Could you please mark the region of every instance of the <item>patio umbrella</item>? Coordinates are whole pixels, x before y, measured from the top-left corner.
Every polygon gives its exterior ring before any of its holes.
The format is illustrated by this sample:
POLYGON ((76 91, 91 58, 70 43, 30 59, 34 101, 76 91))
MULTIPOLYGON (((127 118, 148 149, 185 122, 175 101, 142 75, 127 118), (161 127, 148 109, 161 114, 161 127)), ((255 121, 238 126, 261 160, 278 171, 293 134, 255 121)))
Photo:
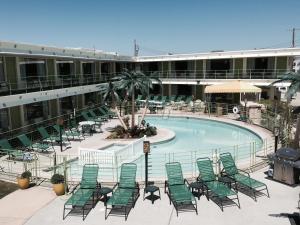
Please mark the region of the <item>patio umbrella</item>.
POLYGON ((260 98, 261 88, 259 88, 246 82, 245 82, 238 80, 237 81, 227 82, 225 83, 208 86, 205 88, 204 93, 208 94, 217 93, 240 93, 240 100, 241 98, 241 93, 258 93, 259 95, 259 100, 260 98))

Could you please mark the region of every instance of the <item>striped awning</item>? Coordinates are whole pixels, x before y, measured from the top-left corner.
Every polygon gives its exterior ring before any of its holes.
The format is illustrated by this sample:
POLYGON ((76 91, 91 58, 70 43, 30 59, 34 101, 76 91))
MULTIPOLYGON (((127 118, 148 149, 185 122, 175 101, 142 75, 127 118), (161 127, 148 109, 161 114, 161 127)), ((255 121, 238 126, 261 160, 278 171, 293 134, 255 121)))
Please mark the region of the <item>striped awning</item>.
POLYGON ((205 88, 204 92, 207 93, 261 93, 261 88, 259 88, 255 86, 245 82, 239 80, 237 81, 227 82, 225 83, 208 86, 205 88))

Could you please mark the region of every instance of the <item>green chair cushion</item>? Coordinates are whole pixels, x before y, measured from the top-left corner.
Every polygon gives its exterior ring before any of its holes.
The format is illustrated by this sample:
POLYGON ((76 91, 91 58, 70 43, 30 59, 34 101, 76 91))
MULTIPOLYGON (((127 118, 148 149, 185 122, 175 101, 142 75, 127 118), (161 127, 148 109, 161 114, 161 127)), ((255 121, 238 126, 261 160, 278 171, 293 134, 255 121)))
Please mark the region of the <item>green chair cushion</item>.
POLYGON ((93 194, 93 190, 89 189, 83 189, 79 188, 81 189, 76 190, 72 195, 67 201, 65 204, 65 205, 69 205, 82 207, 86 205, 87 203, 92 197, 94 193, 93 194))

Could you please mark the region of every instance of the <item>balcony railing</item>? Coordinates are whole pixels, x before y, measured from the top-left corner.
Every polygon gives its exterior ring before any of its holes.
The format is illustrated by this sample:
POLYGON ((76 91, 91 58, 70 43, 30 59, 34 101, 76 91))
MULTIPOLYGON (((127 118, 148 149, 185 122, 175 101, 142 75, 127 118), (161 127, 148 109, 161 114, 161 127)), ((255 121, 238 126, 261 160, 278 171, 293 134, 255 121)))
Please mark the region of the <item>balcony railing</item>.
POLYGON ((155 74, 158 78, 165 79, 197 79, 195 80, 204 79, 278 79, 279 76, 289 71, 287 70, 264 70, 252 69, 250 70, 209 70, 205 71, 189 70, 183 70, 161 71, 145 71, 143 72, 147 75, 155 74))
POLYGON ((111 78, 114 74, 83 74, 82 75, 76 74, 70 75, 61 75, 39 76, 34 76, 22 77, 22 79, 17 82, 0 82, 0 96, 24 93, 57 89, 71 87, 87 85, 95 84, 105 82, 111 78))
MULTIPOLYGON (((0 82, 0 96, 40 91, 58 89, 62 88, 80 86, 101 83, 106 82, 110 79, 116 75, 116 73, 104 73, 100 74, 82 74, 60 75, 36 76, 27 77, 23 77, 17 82, 0 82)), ((260 70, 254 69, 252 70, 209 70, 205 71, 201 70, 184 70, 162 71, 142 71, 147 75, 155 75, 161 79, 195 80, 208 79, 278 79, 279 76, 289 71, 287 70, 260 70)))

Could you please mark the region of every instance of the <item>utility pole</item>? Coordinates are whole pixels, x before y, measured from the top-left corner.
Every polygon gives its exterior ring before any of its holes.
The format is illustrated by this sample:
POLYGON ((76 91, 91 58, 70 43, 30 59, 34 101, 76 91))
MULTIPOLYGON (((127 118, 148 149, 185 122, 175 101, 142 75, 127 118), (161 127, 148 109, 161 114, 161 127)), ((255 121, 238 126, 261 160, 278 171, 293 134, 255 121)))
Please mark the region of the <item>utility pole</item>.
POLYGON ((296 31, 299 31, 300 29, 300 28, 293 28, 289 30, 292 31, 292 41, 291 46, 292 48, 296 47, 296 42, 295 44, 296 36, 296 31))
POLYGON ((139 52, 139 47, 135 39, 134 42, 134 56, 137 57, 139 52))

